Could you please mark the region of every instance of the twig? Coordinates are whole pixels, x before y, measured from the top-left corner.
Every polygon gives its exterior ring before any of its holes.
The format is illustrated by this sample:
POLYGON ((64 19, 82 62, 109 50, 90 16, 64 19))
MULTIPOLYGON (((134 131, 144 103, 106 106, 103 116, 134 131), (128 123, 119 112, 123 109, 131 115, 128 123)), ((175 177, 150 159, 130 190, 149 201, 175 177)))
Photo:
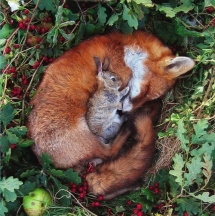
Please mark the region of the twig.
POLYGON ((29 84, 24 94, 22 101, 22 106, 21 121, 22 125, 24 123, 25 113, 24 114, 25 108, 25 100, 27 93, 29 90, 33 82, 33 80, 37 72, 43 61, 43 58, 42 61, 41 61, 39 66, 35 71, 33 74, 29 84))
MULTIPOLYGON (((5 43, 5 47, 7 47, 10 41, 17 32, 18 32, 19 28, 18 28, 15 30, 14 31, 7 40, 6 45, 5 43)), ((5 50, 4 48, 3 55, 5 54, 5 50)))
MULTIPOLYGON (((215 67, 213 67, 212 70, 212 77, 209 83, 208 87, 204 96, 203 101, 204 103, 206 101, 209 94, 212 86, 214 82, 215 78, 214 76, 215 74, 215 67)), ((201 117, 202 107, 203 106, 201 106, 197 114, 197 118, 200 118, 201 117)))

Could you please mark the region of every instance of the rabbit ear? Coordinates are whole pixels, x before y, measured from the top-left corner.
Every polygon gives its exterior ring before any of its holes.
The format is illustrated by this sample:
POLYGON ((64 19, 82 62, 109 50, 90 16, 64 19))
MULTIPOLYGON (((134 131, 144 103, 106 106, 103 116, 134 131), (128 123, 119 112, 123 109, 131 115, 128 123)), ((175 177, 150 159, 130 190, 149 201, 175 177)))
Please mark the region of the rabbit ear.
POLYGON ((165 66, 165 68, 171 76, 171 77, 175 78, 187 72, 193 68, 195 64, 195 63, 191 58, 187 57, 176 57, 170 60, 166 61, 165 66))
POLYGON ((96 64, 97 72, 99 72, 97 73, 102 72, 102 64, 101 60, 97 57, 94 57, 94 60, 96 64))
POLYGON ((102 68, 104 71, 108 70, 109 65, 110 61, 108 57, 106 57, 104 61, 103 67, 102 68))

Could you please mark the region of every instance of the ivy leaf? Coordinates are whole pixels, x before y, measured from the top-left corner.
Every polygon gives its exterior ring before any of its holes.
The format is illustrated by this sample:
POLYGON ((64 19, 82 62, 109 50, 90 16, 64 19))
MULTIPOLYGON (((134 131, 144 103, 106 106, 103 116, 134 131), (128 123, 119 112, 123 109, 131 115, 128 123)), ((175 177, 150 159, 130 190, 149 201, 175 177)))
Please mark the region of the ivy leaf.
POLYGON ((179 213, 179 215, 183 215, 184 211, 187 211, 189 215, 193 213, 195 215, 199 213, 199 209, 201 208, 201 203, 197 202, 196 201, 194 198, 178 198, 176 201, 177 204, 176 211, 180 212, 179 213))
MULTIPOLYGON (((39 1, 39 2, 38 6, 40 10, 44 10, 44 9, 48 11, 53 11, 51 12, 55 13, 57 12, 57 8, 56 10, 54 3, 53 5, 54 1, 50 0, 45 0, 47 1, 39 1)), ((37 4, 38 0, 33 0, 34 3, 37 4)))
POLYGON ((63 29, 59 29, 59 31, 62 35, 67 41, 70 41, 74 39, 74 34, 66 34, 66 33, 63 29))
POLYGON ((141 191, 142 194, 146 196, 146 199, 150 201, 154 201, 155 197, 152 191, 146 188, 142 188, 141 191))
MULTIPOLYGON (((186 165, 188 172, 184 174, 185 179, 184 184, 185 182, 184 186, 189 186, 193 184, 195 179, 197 179, 199 174, 201 173, 203 164, 202 165, 201 158, 199 157, 193 157, 190 162, 187 162, 186 165)), ((200 181, 199 183, 201 183, 200 181)))
POLYGON ((181 145, 182 149, 186 151, 187 153, 189 150, 189 148, 186 144, 190 143, 189 142, 189 140, 185 137, 184 133, 185 135, 186 131, 184 128, 184 124, 182 119, 181 118, 178 122, 178 128, 176 133, 177 137, 181 142, 181 145))
POLYGON ((176 177, 176 180, 175 181, 179 183, 180 186, 182 186, 183 182, 183 178, 182 176, 183 170, 185 163, 181 154, 175 154, 175 156, 173 158, 174 163, 173 166, 173 170, 170 170, 169 173, 170 174, 176 177))
POLYGON ((3 193, 6 201, 9 202, 14 202, 17 198, 17 196, 15 192, 12 192, 7 189, 6 190, 5 188, 3 193))
POLYGON ((20 179, 16 178, 13 178, 13 176, 8 177, 6 180, 4 176, 0 183, 0 190, 4 192, 5 189, 9 190, 10 192, 14 192, 15 189, 19 189, 19 186, 23 184, 24 183, 18 180, 20 179))
POLYGON ((123 8, 123 20, 127 21, 127 22, 130 27, 134 27, 136 30, 138 26, 138 21, 136 15, 135 17, 133 13, 132 13, 131 9, 129 9, 124 3, 123 8))
POLYGON ((193 196, 196 198, 206 203, 215 203, 215 195, 210 196, 209 192, 203 192, 203 193, 196 196, 193 196))
POLYGON ((76 184, 80 184, 81 183, 81 179, 77 172, 74 172, 71 168, 67 170, 64 172, 64 177, 65 177, 67 181, 72 182, 74 182, 76 184))
POLYGON ((102 7, 100 3, 98 5, 98 9, 97 13, 99 22, 102 26, 105 24, 107 16, 106 12, 105 14, 106 8, 102 7))
POLYGON ((14 116, 13 111, 14 113, 14 109, 12 105, 10 104, 12 103, 7 103, 7 104, 3 106, 2 111, 0 113, 0 121, 1 119, 5 127, 9 124, 12 119, 13 121, 14 116))
POLYGON ((119 14, 113 14, 109 19, 107 22, 108 25, 113 26, 113 25, 117 20, 118 22, 119 16, 119 14))

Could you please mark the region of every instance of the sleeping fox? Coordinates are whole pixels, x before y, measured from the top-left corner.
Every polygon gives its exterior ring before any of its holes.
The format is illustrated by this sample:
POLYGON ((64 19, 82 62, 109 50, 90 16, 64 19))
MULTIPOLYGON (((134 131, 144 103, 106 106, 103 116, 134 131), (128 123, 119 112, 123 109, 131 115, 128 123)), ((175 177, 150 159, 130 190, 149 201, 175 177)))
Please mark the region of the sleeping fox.
POLYGON ((194 67, 194 61, 187 57, 176 57, 172 54, 170 49, 162 44, 156 37, 148 33, 141 31, 136 31, 128 35, 117 32, 115 32, 102 36, 95 36, 88 40, 84 41, 64 54, 53 62, 47 69, 34 97, 31 102, 33 108, 28 119, 28 134, 34 141, 33 151, 39 159, 42 153, 48 153, 57 168, 72 168, 78 172, 82 172, 86 162, 98 158, 104 162, 97 174, 103 175, 107 174, 109 177, 106 182, 99 187, 95 182, 100 182, 100 177, 97 175, 87 177, 90 189, 94 194, 102 193, 106 195, 114 193, 112 188, 122 191, 128 187, 130 176, 134 177, 130 184, 133 185, 135 179, 140 177, 137 173, 133 166, 133 163, 142 175, 147 169, 153 156, 153 133, 148 142, 144 130, 148 125, 147 121, 141 121, 142 117, 138 115, 131 120, 138 123, 135 124, 136 143, 129 154, 135 154, 136 156, 144 159, 129 163, 123 169, 123 173, 120 173, 121 178, 117 178, 117 173, 107 171, 113 170, 113 166, 122 166, 121 161, 126 162, 123 155, 119 155, 119 151, 132 135, 132 130, 124 125, 112 143, 107 144, 103 144, 96 135, 91 132, 86 121, 87 104, 90 97, 97 89, 97 71, 93 56, 97 56, 103 63, 105 58, 109 58, 110 62, 108 70, 113 71, 121 77, 122 81, 122 85, 119 91, 129 86, 129 92, 127 97, 123 100, 122 109, 122 113, 127 113, 128 117, 134 113, 146 102, 158 98, 163 95, 166 91, 172 87, 177 77, 185 73, 194 67), (122 181, 122 179, 128 179, 128 181, 122 181), (144 148, 144 145, 151 146, 144 148), (116 157, 117 162, 113 161, 116 157), (141 163, 140 167, 137 163, 141 163))

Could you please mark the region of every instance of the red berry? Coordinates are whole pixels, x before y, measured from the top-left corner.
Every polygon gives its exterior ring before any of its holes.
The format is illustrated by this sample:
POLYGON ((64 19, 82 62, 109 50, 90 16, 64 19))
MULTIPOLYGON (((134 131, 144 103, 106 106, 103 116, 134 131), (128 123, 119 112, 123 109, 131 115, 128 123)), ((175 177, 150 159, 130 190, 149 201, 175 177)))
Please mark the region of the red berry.
POLYGON ((48 18, 48 22, 52 22, 52 17, 48 17, 47 20, 48 18))
POLYGON ((132 201, 131 200, 127 200, 126 204, 127 202, 127 205, 131 205, 132 203, 132 201))
POLYGON ((61 36, 59 40, 61 41, 59 42, 64 42, 65 40, 66 39, 62 36, 62 38, 61 36))
POLYGON ((154 186, 150 185, 149 188, 151 190, 155 189, 154 188, 154 186))
POLYGON ((189 216, 188 212, 185 211, 183 214, 183 216, 189 216))
POLYGON ((11 69, 11 73, 14 73, 16 71, 16 67, 12 67, 11 69))
POLYGON ((212 205, 212 210, 215 211, 215 204, 213 207, 212 205))
POLYGON ((159 187, 159 183, 157 182, 155 182, 154 185, 155 187, 159 187))
POLYGON ((85 195, 84 193, 80 193, 79 196, 80 199, 84 199, 85 195))
POLYGON ((10 53, 10 48, 8 47, 6 47, 4 51, 7 55, 8 54, 10 53))
POLYGON ((159 189, 158 188, 154 188, 154 193, 157 194, 159 193, 159 189))
POLYGON ((43 28, 41 30, 42 35, 43 34, 47 31, 43 28))
POLYGON ((143 212, 139 212, 138 211, 137 216, 143 216, 144 215, 143 212))
POLYGON ((40 43, 41 42, 41 38, 39 37, 36 39, 37 43, 40 43))
POLYGON ((137 209, 141 210, 142 208, 142 204, 138 203, 136 206, 137 209))
POLYGON ((49 58, 49 61, 50 63, 53 62, 53 58, 49 58))
POLYGON ((24 13, 26 16, 29 12, 29 10, 25 9, 24 12, 24 13))
POLYGON ((14 44, 14 48, 17 49, 21 46, 18 44, 14 44))
POLYGON ((214 7, 211 6, 206 8, 206 12, 210 14, 214 12, 215 8, 214 10, 214 7))
POLYGON ((99 202, 95 202, 95 206, 98 207, 100 206, 100 203, 99 202))
POLYGON ((37 26, 36 29, 38 32, 38 33, 41 32, 41 27, 39 26, 37 26))
POLYGON ((139 211, 140 213, 140 210, 135 208, 133 211, 134 214, 138 214, 139 211))
POLYGON ((97 199, 99 200, 97 201, 100 201, 104 200, 104 196, 103 195, 99 195, 97 199))
POLYGON ((22 81, 23 85, 27 85, 27 79, 25 79, 22 81))
POLYGON ((10 18, 9 23, 11 26, 14 22, 14 20, 12 19, 11 20, 10 18))
POLYGON ((69 5, 68 4, 64 4, 63 8, 64 7, 65 8, 69 8, 69 5))
POLYGON ((35 49, 36 47, 36 49, 40 49, 40 45, 36 45, 35 49))
POLYGON ((27 29, 26 28, 26 24, 24 23, 22 22, 24 21, 20 21, 18 25, 19 28, 23 30, 27 29))
POLYGON ((111 209, 109 207, 106 212, 108 215, 111 214, 111 209))
POLYGON ((10 148, 13 149, 17 146, 14 144, 10 144, 10 148))
POLYGON ((30 30, 34 31, 36 28, 36 26, 35 25, 31 25, 30 28, 30 30))

